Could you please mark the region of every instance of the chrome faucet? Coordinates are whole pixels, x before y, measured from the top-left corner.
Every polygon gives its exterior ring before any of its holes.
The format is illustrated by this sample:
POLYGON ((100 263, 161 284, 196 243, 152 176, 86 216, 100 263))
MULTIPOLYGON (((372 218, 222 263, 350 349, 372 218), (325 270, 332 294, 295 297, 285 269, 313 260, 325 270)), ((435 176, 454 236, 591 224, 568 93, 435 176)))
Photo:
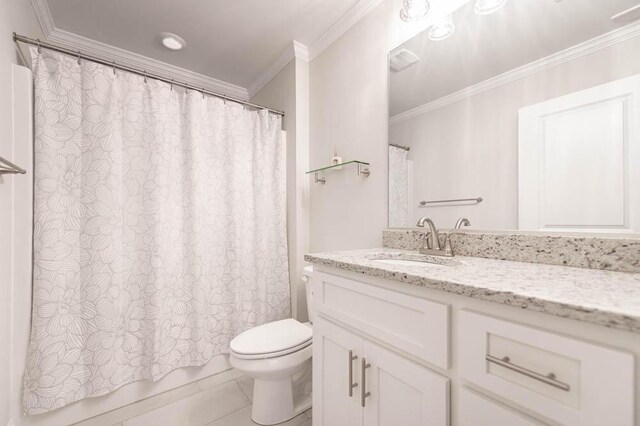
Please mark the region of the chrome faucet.
POLYGON ((466 218, 461 218, 456 222, 454 230, 455 229, 459 229, 463 226, 469 226, 471 225, 469 220, 466 218))
POLYGON ((450 242, 448 238, 445 239, 445 246, 444 250, 441 246, 437 229, 432 220, 426 217, 422 217, 418 222, 417 227, 425 227, 425 222, 429 228, 429 232, 425 237, 423 245, 419 250, 419 254, 426 254, 431 255, 452 257, 453 253, 450 242))

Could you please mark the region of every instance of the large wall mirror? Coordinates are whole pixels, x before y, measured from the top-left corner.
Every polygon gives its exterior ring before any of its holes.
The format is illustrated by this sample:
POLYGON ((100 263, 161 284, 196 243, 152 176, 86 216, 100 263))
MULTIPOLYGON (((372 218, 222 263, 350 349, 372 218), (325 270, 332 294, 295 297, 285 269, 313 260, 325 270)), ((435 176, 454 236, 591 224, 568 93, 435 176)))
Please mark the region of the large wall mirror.
POLYGON ((509 0, 494 13, 477 13, 478 2, 472 0, 432 27, 389 53, 390 92, 389 161, 389 227, 414 227, 419 217, 428 216, 441 228, 452 228, 459 217, 469 218, 473 229, 531 230, 577 232, 640 233, 640 0, 509 0))

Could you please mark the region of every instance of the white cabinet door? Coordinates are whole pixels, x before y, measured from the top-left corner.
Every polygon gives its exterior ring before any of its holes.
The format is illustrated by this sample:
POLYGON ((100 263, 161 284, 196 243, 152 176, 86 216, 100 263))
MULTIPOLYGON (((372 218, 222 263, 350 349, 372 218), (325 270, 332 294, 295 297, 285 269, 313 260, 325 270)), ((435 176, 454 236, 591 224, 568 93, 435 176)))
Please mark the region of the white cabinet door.
POLYGON ((314 329, 313 348, 313 426, 362 426, 362 409, 360 405, 360 364, 363 342, 362 338, 320 318, 316 318, 313 325, 314 329), (352 384, 358 384, 351 389, 352 384))
MULTIPOLYGON (((428 369, 367 341, 364 341, 363 358, 368 367, 364 370, 364 374, 360 381, 364 387, 360 388, 358 394, 361 403, 364 407, 364 426, 443 426, 448 424, 449 418, 449 379, 432 372, 428 369), (370 394, 364 399, 362 394, 363 390, 370 394)), ((359 364, 361 375, 363 365, 359 364)))

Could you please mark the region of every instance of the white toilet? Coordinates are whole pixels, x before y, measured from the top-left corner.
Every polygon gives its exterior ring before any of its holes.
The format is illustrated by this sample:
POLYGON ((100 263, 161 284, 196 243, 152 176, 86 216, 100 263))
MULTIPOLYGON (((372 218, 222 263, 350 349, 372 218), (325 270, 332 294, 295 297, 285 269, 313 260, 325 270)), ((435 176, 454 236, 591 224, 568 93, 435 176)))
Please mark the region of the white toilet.
MULTIPOLYGON (((252 407, 252 418, 254 422, 264 425, 274 425, 288 420, 311 407, 310 385, 312 348, 312 330, 311 323, 302 323, 294 319, 285 319, 264 324, 245 331, 233 339, 230 344, 230 362, 232 366, 254 380, 254 387, 252 407), (301 381, 307 381, 309 392, 297 392, 301 381)), ((312 266, 304 267, 303 277, 306 287, 307 303, 310 321, 313 321, 310 280, 313 273, 312 266)))

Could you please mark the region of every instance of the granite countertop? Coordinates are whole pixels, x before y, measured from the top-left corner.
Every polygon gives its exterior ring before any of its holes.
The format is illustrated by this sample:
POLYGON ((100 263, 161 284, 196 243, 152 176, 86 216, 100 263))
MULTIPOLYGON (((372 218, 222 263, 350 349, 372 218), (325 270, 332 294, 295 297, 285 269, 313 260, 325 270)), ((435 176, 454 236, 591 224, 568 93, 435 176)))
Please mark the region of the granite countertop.
POLYGON ((432 289, 536 311, 613 328, 640 333, 640 274, 521 262, 459 256, 448 258, 420 255, 416 252, 385 248, 311 254, 305 255, 305 260, 312 263, 383 278, 432 289), (381 262, 380 259, 416 260, 425 258, 438 263, 424 263, 392 264, 381 262))

